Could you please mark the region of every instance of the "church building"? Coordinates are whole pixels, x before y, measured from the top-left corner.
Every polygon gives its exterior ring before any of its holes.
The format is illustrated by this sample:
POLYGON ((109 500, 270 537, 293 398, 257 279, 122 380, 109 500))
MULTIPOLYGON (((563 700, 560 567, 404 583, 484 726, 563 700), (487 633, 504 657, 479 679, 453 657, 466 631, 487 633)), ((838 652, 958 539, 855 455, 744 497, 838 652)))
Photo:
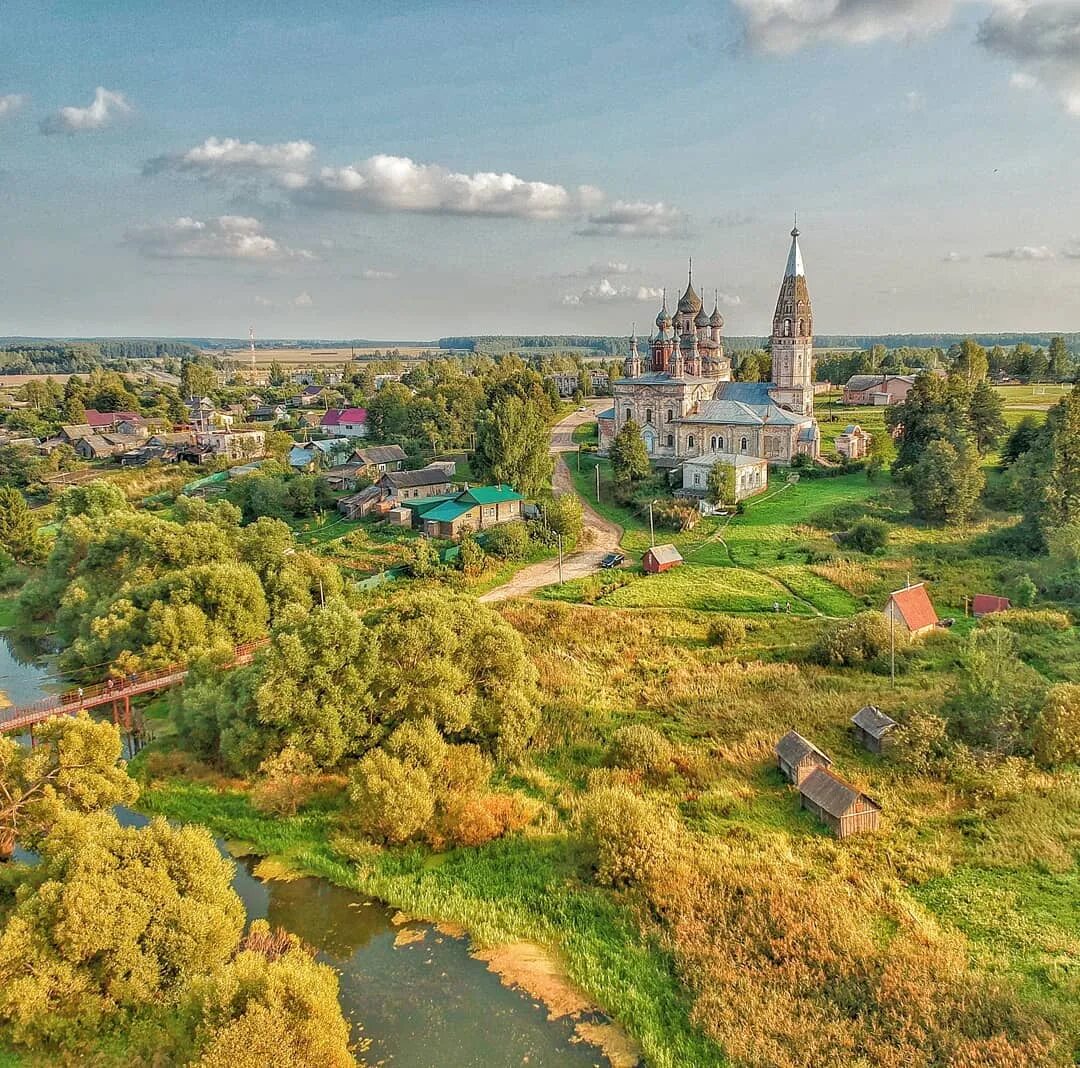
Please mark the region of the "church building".
POLYGON ((599 416, 600 453, 605 454, 615 435, 631 419, 638 425, 646 450, 656 467, 675 468, 693 458, 697 465, 754 457, 773 465, 790 465, 797 454, 817 458, 821 436, 814 415, 812 311, 796 226, 774 316, 771 341, 772 381, 765 383, 731 382, 731 363, 725 354, 722 335, 723 319, 716 304, 710 316, 694 288, 691 269, 687 287, 672 317, 665 298, 656 320, 657 334, 649 340, 649 362, 646 368, 633 335, 623 377, 613 384, 614 406, 599 416))

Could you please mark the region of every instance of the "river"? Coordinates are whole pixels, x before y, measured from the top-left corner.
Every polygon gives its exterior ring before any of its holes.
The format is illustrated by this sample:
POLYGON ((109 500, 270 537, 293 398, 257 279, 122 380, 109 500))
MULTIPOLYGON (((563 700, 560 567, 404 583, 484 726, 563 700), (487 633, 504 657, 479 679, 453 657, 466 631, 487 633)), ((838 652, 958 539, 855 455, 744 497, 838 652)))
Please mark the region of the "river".
MULTIPOLYGON (((610 1063, 596 1048, 574 1041, 574 1023, 566 1018, 549 1022, 545 1006, 507 987, 481 962, 469 956, 466 940, 445 935, 430 925, 416 922, 394 925, 395 910, 318 878, 262 882, 251 873, 256 861, 244 857, 237 862, 233 886, 244 903, 249 921, 260 917, 293 932, 317 950, 318 958, 332 966, 340 977, 340 1003, 353 1028, 353 1040, 364 1046, 361 1055, 366 1064, 408 1068, 511 1068, 515 1066, 601 1066, 610 1063)), ((0 633, 0 688, 15 704, 36 700, 60 684, 48 667, 21 656, 0 633)), ((148 818, 125 809, 117 814, 126 825, 143 825, 148 818)), ((227 856, 223 841, 217 847, 227 856)))

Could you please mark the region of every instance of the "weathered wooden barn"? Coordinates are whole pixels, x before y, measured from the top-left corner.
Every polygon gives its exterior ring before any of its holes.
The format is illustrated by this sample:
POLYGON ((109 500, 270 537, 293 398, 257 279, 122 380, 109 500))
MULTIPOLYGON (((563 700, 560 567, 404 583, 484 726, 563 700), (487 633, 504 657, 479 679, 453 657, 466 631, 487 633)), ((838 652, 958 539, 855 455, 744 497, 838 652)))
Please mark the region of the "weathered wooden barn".
POLYGON ((876 706, 868 705, 860 709, 851 719, 856 740, 861 746, 871 752, 880 754, 886 751, 892 740, 890 734, 897 726, 897 722, 880 711, 876 706))
POLYGON ((789 782, 798 785, 815 767, 829 767, 833 761, 812 743, 792 729, 778 741, 774 749, 779 770, 789 782))
POLYGON ((642 560, 643 569, 648 573, 652 574, 664 572, 678 566, 683 562, 683 558, 674 545, 666 544, 653 547, 646 551, 642 560))
POLYGON ((877 829, 881 811, 880 804, 824 767, 816 767, 804 778, 799 786, 802 807, 817 816, 840 840, 853 834, 877 829))

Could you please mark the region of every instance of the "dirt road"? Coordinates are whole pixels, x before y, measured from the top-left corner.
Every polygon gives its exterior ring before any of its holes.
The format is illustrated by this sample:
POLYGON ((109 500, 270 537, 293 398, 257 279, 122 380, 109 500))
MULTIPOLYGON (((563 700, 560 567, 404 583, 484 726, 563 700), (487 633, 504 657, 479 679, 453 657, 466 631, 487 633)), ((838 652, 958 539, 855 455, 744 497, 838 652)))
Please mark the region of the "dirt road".
MULTIPOLYGON (((620 527, 596 513, 587 500, 582 500, 587 547, 564 557, 562 571, 563 580, 583 577, 597 572, 604 555, 618 548, 622 532, 620 527)), ((610 400, 589 401, 589 411, 572 413, 552 428, 550 450, 555 459, 553 486, 557 493, 574 492, 573 482, 563 454, 576 452, 577 448, 573 441, 573 430, 582 424, 594 421, 598 412, 610 407, 610 400)), ((494 602, 526 594, 559 581, 558 560, 531 565, 521 570, 508 582, 479 597, 480 602, 494 602)))

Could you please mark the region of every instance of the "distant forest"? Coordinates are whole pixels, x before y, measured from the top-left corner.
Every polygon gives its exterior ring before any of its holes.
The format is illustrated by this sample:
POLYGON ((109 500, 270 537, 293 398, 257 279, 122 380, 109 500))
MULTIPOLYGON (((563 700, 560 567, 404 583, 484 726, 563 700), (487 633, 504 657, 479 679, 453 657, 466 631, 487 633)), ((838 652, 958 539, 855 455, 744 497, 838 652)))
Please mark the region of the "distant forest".
POLYGON ((198 355, 198 349, 188 343, 170 340, 136 339, 105 339, 90 342, 44 341, 17 339, 0 339, 0 374, 59 374, 92 372, 107 363, 162 357, 180 357, 198 355))

